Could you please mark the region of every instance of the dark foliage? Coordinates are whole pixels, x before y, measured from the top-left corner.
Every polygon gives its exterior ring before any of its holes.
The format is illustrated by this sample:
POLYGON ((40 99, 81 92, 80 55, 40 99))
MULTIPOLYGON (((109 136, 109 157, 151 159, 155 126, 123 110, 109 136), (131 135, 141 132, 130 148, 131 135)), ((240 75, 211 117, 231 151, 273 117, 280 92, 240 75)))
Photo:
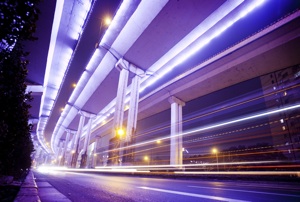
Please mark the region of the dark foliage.
POLYGON ((13 202, 15 198, 15 197, 19 191, 20 189, 20 187, 18 186, 1 186, 0 184, 0 201, 3 202, 13 202))
POLYGON ((0 175, 11 175, 18 178, 31 166, 31 154, 34 150, 30 134, 30 127, 28 124, 30 105, 27 103, 32 99, 30 93, 26 93, 26 86, 25 81, 27 74, 27 66, 28 62, 25 57, 29 54, 23 48, 22 43, 27 40, 36 40, 33 34, 35 30, 35 23, 38 17, 38 13, 37 4, 40 0, 5 0, 0 2, 0 88, 0 171, 0 175))

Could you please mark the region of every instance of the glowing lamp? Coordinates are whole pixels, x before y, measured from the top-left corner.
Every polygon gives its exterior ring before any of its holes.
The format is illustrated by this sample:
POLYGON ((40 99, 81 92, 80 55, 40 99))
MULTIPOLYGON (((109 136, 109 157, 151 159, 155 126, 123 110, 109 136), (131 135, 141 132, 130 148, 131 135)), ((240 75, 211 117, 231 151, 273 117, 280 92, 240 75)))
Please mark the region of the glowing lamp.
POLYGON ((212 151, 212 153, 216 154, 217 152, 218 154, 218 150, 215 148, 213 148, 212 151))
POLYGON ((125 134, 124 130, 122 129, 118 129, 117 131, 117 135, 121 137, 125 134))

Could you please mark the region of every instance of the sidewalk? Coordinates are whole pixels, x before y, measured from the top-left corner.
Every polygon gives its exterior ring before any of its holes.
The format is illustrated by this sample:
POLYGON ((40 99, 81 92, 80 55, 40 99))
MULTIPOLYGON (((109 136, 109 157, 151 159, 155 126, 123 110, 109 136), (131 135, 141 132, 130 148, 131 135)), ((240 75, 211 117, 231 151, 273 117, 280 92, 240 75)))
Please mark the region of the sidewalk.
POLYGON ((65 202, 69 202, 72 200, 69 200, 66 196, 62 194, 57 190, 50 184, 44 180, 42 179, 36 180, 32 171, 30 171, 25 180, 21 186, 20 190, 14 202, 65 202))

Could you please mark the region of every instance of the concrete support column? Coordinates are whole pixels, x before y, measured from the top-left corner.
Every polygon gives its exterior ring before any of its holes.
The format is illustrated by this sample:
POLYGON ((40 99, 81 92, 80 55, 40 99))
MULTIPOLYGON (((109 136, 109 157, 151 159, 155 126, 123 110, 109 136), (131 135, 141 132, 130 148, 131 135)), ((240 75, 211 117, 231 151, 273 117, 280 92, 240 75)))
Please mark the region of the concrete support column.
POLYGON ((98 137, 95 141, 94 146, 92 158, 92 168, 95 168, 97 164, 97 146, 99 138, 98 137))
POLYGON ((169 98, 169 102, 171 103, 171 135, 170 142, 171 140, 170 147, 170 165, 182 165, 183 160, 182 151, 182 134, 181 136, 182 130, 182 108, 185 104, 184 102, 177 98, 173 96, 169 98))
MULTIPOLYGON (((118 137, 118 130, 124 130, 123 125, 124 110, 125 102, 125 98, 128 81, 129 73, 128 68, 129 64, 126 60, 120 59, 116 64, 115 66, 120 72, 116 102, 114 117, 114 122, 112 134, 114 134, 115 142, 114 147, 116 148, 120 148, 121 142, 121 138, 123 137, 118 137)), ((118 151, 111 153, 112 162, 113 166, 119 164, 119 160, 121 160, 122 152, 118 151)))
MULTIPOLYGON (((114 129, 115 137, 120 140, 117 142, 116 147, 121 147, 121 141, 123 137, 117 137, 116 131, 120 129, 124 130, 123 125, 122 127, 123 122, 124 108, 126 91, 127 87, 129 72, 137 75, 133 78, 131 86, 130 103, 128 115, 127 125, 125 143, 129 144, 132 139, 132 135, 136 128, 137 121, 138 103, 139 97, 140 77, 144 76, 144 71, 131 64, 127 61, 122 58, 116 63, 115 67, 120 70, 120 74, 118 90, 116 108, 114 120, 114 129)), ((120 165, 122 160, 124 160, 122 156, 123 156, 123 151, 119 151, 117 161, 120 160, 120 165)), ((125 153, 129 152, 131 151, 124 151, 125 153)), ((115 164, 119 162, 114 162, 115 164)))
POLYGON ((33 166, 37 166, 42 163, 42 150, 40 146, 35 146, 35 150, 36 150, 34 158, 35 159, 34 163, 35 161, 35 165, 33 166))
POLYGON ((82 133, 83 126, 85 121, 85 116, 80 113, 80 119, 77 132, 74 142, 74 152, 72 156, 71 165, 72 168, 75 168, 76 166, 78 155, 80 137, 82 133))
POLYGON ((90 140, 90 136, 91 132, 92 123, 94 116, 95 115, 89 114, 86 113, 85 116, 89 118, 87 126, 87 130, 84 143, 83 149, 83 153, 81 159, 80 168, 86 168, 87 166, 87 156, 88 158, 87 151, 90 140))
POLYGON ((133 79, 132 82, 131 86, 130 103, 129 107, 127 123, 126 138, 126 142, 130 142, 135 131, 136 130, 137 122, 138 105, 139 97, 140 78, 140 77, 136 75, 133 79))
POLYGON ((57 165, 61 166, 60 165, 62 164, 61 159, 62 161, 63 150, 64 144, 64 140, 61 139, 59 143, 59 150, 57 158, 58 161, 57 165))
POLYGON ((44 164, 49 164, 49 155, 47 153, 44 161, 44 164))
POLYGON ((67 157, 67 166, 70 166, 71 167, 72 156, 75 152, 75 145, 74 147, 75 143, 76 135, 77 131, 72 131, 69 133, 73 136, 69 138, 71 139, 70 142, 71 142, 70 151, 67 156, 66 159, 67 157))
POLYGON ((125 69, 122 69, 120 73, 117 95, 116 100, 116 104, 114 116, 114 127, 115 131, 114 132, 122 127, 124 112, 125 98, 127 85, 128 81, 129 71, 125 69))
POLYGON ((61 163, 62 167, 63 166, 65 165, 65 161, 67 158, 67 148, 69 143, 70 137, 70 133, 71 133, 69 129, 66 129, 67 135, 66 134, 66 139, 64 145, 63 153, 61 163))
MULTIPOLYGON (((145 72, 141 72, 138 76, 136 72, 135 71, 136 75, 132 80, 131 88, 130 99, 128 115, 126 133, 125 143, 126 145, 127 146, 132 144, 132 137, 136 130, 137 124, 138 105, 139 99, 140 79, 141 79, 140 74, 145 72)), ((124 156, 123 161, 127 163, 129 163, 133 162, 134 156, 133 148, 129 148, 131 149, 126 149, 124 152, 124 156)), ((140 69, 135 68, 138 70, 140 69)))

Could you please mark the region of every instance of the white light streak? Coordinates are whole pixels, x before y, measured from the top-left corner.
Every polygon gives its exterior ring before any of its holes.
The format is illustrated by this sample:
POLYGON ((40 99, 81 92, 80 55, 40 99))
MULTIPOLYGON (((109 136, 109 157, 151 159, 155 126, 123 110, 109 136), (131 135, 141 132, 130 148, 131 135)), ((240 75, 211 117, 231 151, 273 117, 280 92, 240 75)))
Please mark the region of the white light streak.
MULTIPOLYGON (((228 191, 243 192, 247 193, 264 194, 282 196, 296 197, 300 197, 299 195, 283 194, 271 192, 267 192, 255 191, 246 190, 236 189, 220 188, 212 187, 196 186, 187 186, 189 187, 202 189, 206 189, 221 190, 228 191)), ((276 174, 278 174, 277 172, 276 174)))
MULTIPOLYGON (((249 115, 245 117, 229 121, 227 121, 212 125, 202 127, 192 130, 184 132, 183 133, 172 136, 172 138, 180 136, 183 136, 188 135, 194 133, 200 132, 211 129, 216 128, 223 126, 230 125, 236 123, 263 117, 274 114, 294 109, 300 108, 300 104, 296 104, 296 105, 291 106, 275 110, 273 110, 261 113, 254 115, 249 115)), ((151 140, 143 142, 128 146, 119 148, 120 149, 114 149, 106 151, 107 152, 116 151, 130 148, 142 146, 154 143, 156 142, 156 139, 152 139, 154 140, 151 140)), ((171 138, 170 136, 166 136, 160 138, 161 141, 166 140, 171 138)))
POLYGON ((263 117, 268 115, 275 114, 280 112, 289 110, 293 109, 298 108, 300 107, 300 105, 293 105, 295 106, 286 107, 281 109, 270 111, 264 113, 258 114, 255 115, 242 118, 230 121, 221 123, 214 125, 209 126, 201 128, 187 132, 186 132, 182 135, 186 135, 192 133, 199 132, 210 129, 215 128, 222 126, 229 125, 235 123, 242 122, 244 121, 253 119, 263 117))
POLYGON ((294 171, 198 171, 177 171, 173 172, 176 174, 193 175, 231 175, 258 175, 256 176, 263 175, 295 175, 295 176, 300 172, 294 171))
POLYGON ((160 192, 175 194, 180 195, 189 196, 193 197, 209 199, 213 200, 222 201, 239 202, 248 202, 244 200, 239 200, 235 199, 222 197, 216 196, 207 195, 191 193, 187 192, 176 191, 172 190, 161 189, 149 187, 145 187, 141 186, 143 187, 137 187, 139 188, 147 190, 155 191, 160 192))
MULTIPOLYGON (((95 172, 103 173, 101 172, 118 173, 146 173, 144 174, 150 173, 154 175, 159 174, 166 172, 170 175, 172 174, 168 171, 174 171, 173 175, 253 175, 260 176, 265 175, 263 176, 270 175, 285 175, 289 176, 291 175, 298 176, 300 172, 296 171, 188 171, 189 168, 196 169, 192 167, 200 167, 215 166, 217 163, 207 163, 205 164, 183 164, 171 165, 167 164, 163 165, 151 165, 127 166, 98 166, 94 169, 87 169, 71 168, 55 166, 50 166, 42 165, 44 166, 39 166, 37 170, 44 173, 52 173, 56 174, 59 171, 68 172, 68 171, 85 173, 88 172, 97 173, 95 172), (161 172, 157 172, 159 173, 153 172, 150 171, 155 171, 157 170, 161 172)), ((257 165, 261 164, 266 165, 264 164, 284 163, 284 161, 251 161, 247 162, 236 162, 220 163, 217 165, 250 165, 257 164, 257 165)))

